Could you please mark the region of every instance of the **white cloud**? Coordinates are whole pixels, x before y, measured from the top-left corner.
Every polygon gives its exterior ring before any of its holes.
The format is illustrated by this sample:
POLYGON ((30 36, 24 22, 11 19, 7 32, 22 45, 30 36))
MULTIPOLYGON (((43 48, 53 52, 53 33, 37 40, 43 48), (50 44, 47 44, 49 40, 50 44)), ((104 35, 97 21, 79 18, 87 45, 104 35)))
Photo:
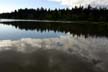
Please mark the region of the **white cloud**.
POLYGON ((71 7, 83 5, 85 7, 89 5, 89 4, 93 6, 94 7, 104 7, 108 6, 108 0, 51 0, 49 1, 53 1, 61 3, 63 5, 67 5, 65 6, 71 7))

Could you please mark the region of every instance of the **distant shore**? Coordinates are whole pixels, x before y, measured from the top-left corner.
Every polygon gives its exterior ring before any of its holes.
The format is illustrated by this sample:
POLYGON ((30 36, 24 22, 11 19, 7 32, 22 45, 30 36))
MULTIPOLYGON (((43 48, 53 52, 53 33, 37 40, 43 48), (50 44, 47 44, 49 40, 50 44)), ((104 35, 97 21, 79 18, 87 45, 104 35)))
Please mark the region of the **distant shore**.
POLYGON ((9 13, 1 13, 0 16, 1 19, 24 19, 39 20, 37 21, 41 20, 45 20, 45 22, 49 22, 50 19, 50 22, 69 22, 69 24, 71 20, 71 22, 75 21, 79 21, 83 22, 88 21, 96 22, 94 21, 99 22, 108 22, 108 9, 106 8, 92 8, 90 5, 86 8, 82 7, 84 6, 77 7, 70 9, 66 8, 68 9, 56 9, 54 10, 42 8, 32 9, 24 8, 26 9, 19 9, 9 13))

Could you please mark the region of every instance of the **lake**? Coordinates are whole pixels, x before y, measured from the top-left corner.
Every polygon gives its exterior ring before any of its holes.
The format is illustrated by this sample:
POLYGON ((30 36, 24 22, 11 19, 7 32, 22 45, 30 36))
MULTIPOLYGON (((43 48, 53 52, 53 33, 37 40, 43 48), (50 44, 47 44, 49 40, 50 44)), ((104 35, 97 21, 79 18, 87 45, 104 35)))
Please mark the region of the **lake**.
POLYGON ((0 70, 3 72, 50 72, 108 72, 108 28, 108 24, 103 22, 72 22, 66 21, 68 22, 63 21, 59 21, 53 22, 55 21, 41 20, 24 20, 6 19, 1 19, 0 22, 0 70))

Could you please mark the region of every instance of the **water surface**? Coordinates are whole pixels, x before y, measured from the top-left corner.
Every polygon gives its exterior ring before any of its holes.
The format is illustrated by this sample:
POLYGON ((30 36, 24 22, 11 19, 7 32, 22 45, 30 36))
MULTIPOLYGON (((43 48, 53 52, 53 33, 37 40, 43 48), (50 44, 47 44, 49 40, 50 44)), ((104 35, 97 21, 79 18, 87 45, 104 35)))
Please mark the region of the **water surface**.
POLYGON ((25 38, 53 38, 58 37, 62 35, 66 35, 65 34, 64 32, 55 32, 52 30, 47 30, 47 29, 42 31, 40 30, 23 30, 25 29, 22 30, 18 28, 16 28, 13 26, 9 25, 5 25, 1 23, 0 26, 0 40, 13 40, 25 38))
POLYGON ((22 21, 13 21, 15 22, 5 21, 7 22, 2 22, 0 25, 0 70, 3 72, 49 72, 108 72, 108 47, 107 28, 107 24, 103 23, 104 24, 96 23, 97 24, 92 23, 88 26, 87 22, 85 23, 70 23, 50 22, 40 22, 28 21, 30 22, 22 21))

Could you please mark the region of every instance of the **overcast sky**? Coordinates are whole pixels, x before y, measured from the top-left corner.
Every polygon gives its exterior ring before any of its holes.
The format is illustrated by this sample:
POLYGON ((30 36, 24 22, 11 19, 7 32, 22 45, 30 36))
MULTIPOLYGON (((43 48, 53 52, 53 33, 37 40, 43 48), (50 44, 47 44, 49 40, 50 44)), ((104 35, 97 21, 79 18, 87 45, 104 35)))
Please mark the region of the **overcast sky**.
POLYGON ((0 13, 3 12, 8 12, 12 11, 16 9, 23 8, 36 8, 41 7, 54 9, 55 8, 65 8, 69 7, 70 8, 76 6, 74 5, 78 6, 83 5, 84 6, 88 6, 86 5, 91 4, 93 6, 99 6, 97 7, 102 6, 100 7, 105 6, 107 6, 108 4, 108 0, 0 0, 0 13))

